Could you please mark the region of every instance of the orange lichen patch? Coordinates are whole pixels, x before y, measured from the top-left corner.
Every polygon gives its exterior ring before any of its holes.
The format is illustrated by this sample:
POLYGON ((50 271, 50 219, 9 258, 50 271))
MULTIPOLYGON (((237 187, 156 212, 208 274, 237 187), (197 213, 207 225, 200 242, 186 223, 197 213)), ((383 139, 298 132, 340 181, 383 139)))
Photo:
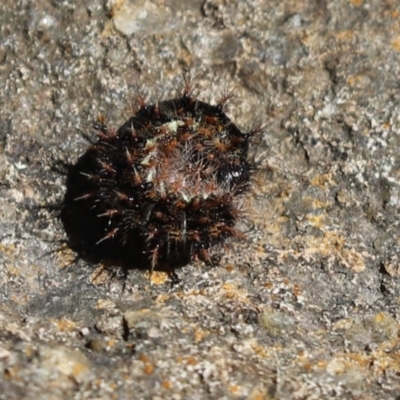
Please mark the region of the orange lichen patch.
POLYGON ((174 293, 174 297, 181 299, 187 297, 187 293, 185 292, 179 291, 174 293))
POLYGON ((355 83, 356 83, 357 77, 356 75, 351 75, 353 76, 348 77, 347 82, 350 86, 356 86, 355 83))
POLYGON ((114 34, 115 34, 114 23, 112 19, 110 19, 104 24, 104 28, 102 32, 101 31, 101 36, 102 38, 106 38, 114 34))
POLYGON ((350 318, 342 318, 332 324, 332 328, 335 330, 345 330, 350 328, 353 323, 353 320, 350 318))
POLYGON ((302 200, 302 202, 306 208, 308 208, 314 211, 317 210, 323 209, 324 210, 332 206, 332 202, 326 201, 322 201, 316 198, 308 196, 305 196, 302 200))
POLYGON ((156 303, 164 303, 171 298, 170 294, 161 294, 157 296, 155 300, 156 303))
POLYGON ((250 342, 250 346, 254 353, 263 358, 267 356, 267 354, 265 346, 261 345, 255 340, 251 340, 250 342))
POLYGON ((361 272, 365 270, 365 265, 363 253, 360 253, 353 249, 344 249, 339 255, 339 262, 343 265, 350 269, 354 270, 356 272, 361 272))
POLYGON ((351 0, 351 2, 354 6, 359 7, 363 5, 364 1, 365 0, 351 0))
POLYGON ((400 52, 400 37, 398 37, 393 40, 392 39, 391 46, 395 51, 396 51, 400 52))
POLYGON ((99 267, 94 270, 90 276, 90 283, 94 285, 100 285, 105 283, 109 281, 110 277, 110 273, 109 272, 104 265, 100 265, 99 267))
POLYGON ((169 277, 167 273, 160 271, 155 271, 151 272, 146 272, 145 275, 148 276, 149 279, 151 283, 157 285, 161 285, 165 283, 168 279, 168 277, 169 277))
POLYGON ((301 37, 301 42, 306 46, 311 46, 315 40, 315 37, 306 33, 304 33, 301 37))
POLYGON ((291 282, 288 278, 284 278, 286 279, 283 279, 283 284, 287 286, 288 286, 292 283, 291 282))
POLYGON ((372 368, 374 374, 384 374, 388 371, 398 374, 400 371, 400 352, 394 352, 388 353, 379 349, 369 354, 363 352, 357 353, 336 354, 326 365, 328 372, 335 375, 340 375, 356 368, 361 370, 360 372, 370 373, 372 368))
POLYGON ((166 380, 165 380, 161 382, 162 387, 165 389, 171 389, 172 387, 172 385, 170 381, 166 380))
POLYGON ((131 342, 128 342, 125 347, 127 347, 125 348, 133 352, 135 350, 136 346, 136 344, 131 342))
POLYGON ((306 372, 310 373, 316 370, 317 369, 323 369, 325 368, 327 363, 326 362, 325 360, 317 360, 319 361, 312 360, 308 360, 308 361, 303 363, 302 365, 306 372))
POLYGON ((225 270, 228 272, 232 272, 234 269, 234 265, 230 264, 228 264, 225 266, 225 270))
POLYGON ((273 398, 268 394, 267 390, 258 387, 254 389, 253 390, 248 398, 248 400, 268 400, 273 398))
POLYGON ((302 294, 302 291, 299 285, 295 284, 293 286, 292 292, 295 297, 297 297, 302 294))
POLYGON ((309 256, 315 253, 319 253, 323 256, 337 255, 338 253, 342 251, 345 244, 345 238, 337 232, 325 232, 323 238, 317 237, 313 237, 308 240, 307 243, 309 245, 306 250, 309 256))
POLYGON ((369 335, 376 344, 376 351, 386 352, 388 353, 398 349, 399 341, 399 325, 395 318, 386 312, 380 312, 370 317, 360 320, 350 319, 351 323, 347 324, 345 331, 345 336, 350 338, 354 336, 354 332, 359 335, 361 331, 363 335, 369 335))
POLYGON ((187 292, 182 292, 182 297, 199 296, 199 295, 201 296, 205 295, 206 291, 203 289, 193 289, 187 292))
POLYGON ((106 310, 106 309, 110 310, 115 308, 116 306, 114 302, 110 300, 106 299, 99 299, 96 304, 96 308, 106 310))
POLYGON ((18 268, 13 264, 6 263, 8 264, 4 265, 6 266, 7 271, 10 276, 20 276, 20 272, 18 268))
POLYGON ((74 254, 72 250, 65 246, 58 248, 54 253, 58 260, 59 269, 63 269, 68 267, 73 264, 76 260, 76 256, 74 254))
POLYGON ((80 376, 88 371, 88 367, 86 364, 82 363, 74 363, 72 370, 70 375, 73 377, 78 377, 80 376))
POLYGON ((11 257, 15 255, 16 246, 14 244, 6 245, 0 243, 0 252, 9 257, 11 257))
MULTIPOLYGON (((375 374, 385 374, 389 371, 397 375, 400 371, 400 351, 388 351, 387 346, 387 342, 382 342, 378 348, 370 353, 365 353, 364 351, 349 353, 337 353, 329 360, 311 360, 305 353, 299 353, 298 357, 298 361, 308 370, 326 369, 326 371, 332 375, 340 375, 348 373, 350 371, 358 370, 360 374, 370 373, 372 369, 375 374)), ((379 313, 372 318, 378 321, 388 317, 383 313, 379 313)), ((397 348, 399 341, 397 336, 391 343, 391 349, 397 348)), ((344 319, 341 324, 349 325, 349 319, 344 319)))
POLYGON ((63 346, 56 346, 54 347, 45 347, 41 352, 41 363, 45 369, 51 369, 61 375, 72 379, 78 383, 80 383, 87 377, 90 370, 90 363, 86 356, 78 350, 74 350, 63 346))
POLYGON ((343 236, 337 232, 333 231, 329 231, 324 233, 323 241, 321 250, 324 252, 324 255, 328 255, 332 250, 335 251, 341 251, 343 248, 345 244, 345 240, 343 236))
POLYGON ((114 18, 118 11, 121 9, 125 2, 125 0, 117 0, 112 3, 112 6, 109 11, 109 16, 110 18, 114 18))
POLYGON ((336 38, 340 41, 348 41, 352 40, 355 34, 356 33, 352 30, 341 30, 343 31, 339 31, 336 35, 336 38))
POLYGON ((117 341, 113 339, 109 339, 107 342, 107 347, 109 348, 113 348, 115 346, 116 342, 117 341))
POLYGON ((183 356, 185 357, 180 356, 176 358, 176 362, 179 363, 183 363, 187 365, 191 365, 193 366, 198 364, 198 363, 197 359, 193 356, 189 355, 191 356, 183 356))
MULTIPOLYGON (((345 238, 338 232, 332 231, 324 232, 323 237, 312 237, 306 240, 305 244, 308 246, 301 252, 296 255, 298 256, 302 256, 307 259, 311 259, 315 255, 321 254, 324 257, 334 257, 344 266, 357 272, 362 272, 365 268, 365 264, 364 257, 366 254, 358 252, 354 249, 345 247, 346 243, 345 238)), ((292 256, 296 256, 293 252, 292 256)))
POLYGON ((247 294, 248 293, 240 289, 238 289, 236 285, 231 283, 226 283, 222 285, 222 289, 224 293, 225 298, 238 300, 239 301, 246 303, 248 302, 247 294))
POLYGON ((223 285, 222 288, 225 292, 225 296, 228 298, 234 298, 235 296, 235 292, 236 288, 233 284, 229 283, 227 283, 223 285))
POLYGON ((384 312, 379 312, 381 313, 375 314, 373 318, 375 322, 379 324, 383 322, 385 322, 388 317, 388 314, 384 312))
POLYGON ((194 333, 194 340, 196 344, 202 341, 210 335, 210 332, 202 329, 201 328, 197 328, 194 333))
POLYGON ((144 366, 143 369, 145 373, 149 375, 153 373, 155 368, 154 364, 150 361, 146 355, 142 354, 139 357, 139 359, 143 362, 144 366))
POLYGON ((188 365, 197 365, 198 363, 198 362, 196 358, 192 356, 188 356, 184 358, 185 363, 188 365))
POLYGON ((148 375, 152 374, 153 373, 155 368, 154 364, 150 363, 146 363, 144 366, 144 372, 148 375))
POLYGON ((260 247, 262 246, 258 246, 255 248, 255 252, 256 251, 259 253, 265 253, 265 254, 267 253, 265 249, 266 248, 260 247))
POLYGON ((75 323, 65 318, 60 318, 62 319, 55 319, 51 321, 59 330, 59 331, 66 332, 71 332, 75 330, 76 330, 77 327, 75 323))
POLYGON ((318 215, 307 215, 306 217, 307 221, 309 221, 311 225, 315 227, 320 229, 324 227, 326 224, 326 216, 325 214, 322 214, 318 215))
POLYGON ((4 369, 3 376, 7 379, 15 379, 15 377, 19 374, 20 370, 20 367, 18 366, 11 366, 9 367, 4 369))
POLYGON ((240 395, 241 391, 241 387, 237 385, 233 385, 235 384, 229 386, 229 391, 234 395, 240 395))
POLYGON ((355 75, 351 75, 347 80, 347 82, 350 86, 358 88, 367 88, 370 86, 371 82, 371 77, 367 74, 369 73, 360 73, 355 75))
POLYGON ((32 346, 28 346, 24 348, 23 351, 24 354, 27 359, 31 359, 36 353, 36 349, 32 346))
POLYGON ((104 385, 104 379, 103 379, 97 378, 99 379, 95 379, 92 384, 96 387, 98 388, 104 385))
POLYGON ((398 351, 389 353, 385 350, 380 349, 372 353, 373 359, 369 365, 373 364, 375 370, 381 373, 385 373, 387 369, 388 370, 394 371, 397 375, 400 371, 400 352, 398 351))
POLYGON ((337 185, 334 179, 333 180, 333 175, 331 172, 325 174, 317 175, 311 179, 310 184, 313 186, 319 187, 323 189, 325 189, 332 186, 336 186, 337 185))
POLYGON ((315 361, 310 359, 309 353, 302 351, 298 353, 296 357, 296 363, 297 363, 303 367, 307 372, 312 372, 315 366, 315 361))
POLYGON ((225 293, 226 298, 229 299, 233 299, 235 297, 235 293, 233 291, 229 291, 225 293))

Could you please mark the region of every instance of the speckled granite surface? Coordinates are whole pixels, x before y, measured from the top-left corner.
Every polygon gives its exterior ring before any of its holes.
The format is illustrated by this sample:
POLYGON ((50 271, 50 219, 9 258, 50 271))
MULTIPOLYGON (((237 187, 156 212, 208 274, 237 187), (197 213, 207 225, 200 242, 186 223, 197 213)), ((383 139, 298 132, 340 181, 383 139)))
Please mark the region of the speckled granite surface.
POLYGON ((220 0, 86 1, 1 1, 0 10, 0 399, 336 399, 397 399, 400 395, 399 301, 400 249, 399 213, 400 75, 400 6, 397 1, 314 1, 220 0), (225 250, 220 266, 212 269, 194 263, 178 271, 181 282, 172 286, 164 275, 130 271, 124 288, 121 278, 82 261, 63 269, 75 256, 67 250, 48 253, 59 248, 65 234, 55 212, 44 206, 62 201, 65 177, 52 169, 59 161, 72 162, 88 147, 81 133, 93 135, 92 122, 102 113, 110 124, 118 128, 129 116, 138 81, 151 99, 174 97, 181 83, 181 70, 189 66, 194 72, 199 98, 214 101, 231 87, 237 88, 228 114, 244 130, 263 120, 266 126, 264 133, 253 140, 250 158, 258 165, 251 191, 245 196, 247 242, 235 242, 225 250))

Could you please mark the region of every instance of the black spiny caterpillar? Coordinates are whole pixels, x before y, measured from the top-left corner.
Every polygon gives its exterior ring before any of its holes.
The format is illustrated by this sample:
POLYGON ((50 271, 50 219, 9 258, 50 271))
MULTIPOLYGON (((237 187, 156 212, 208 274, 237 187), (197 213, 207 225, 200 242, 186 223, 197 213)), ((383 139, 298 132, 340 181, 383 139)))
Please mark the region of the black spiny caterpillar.
POLYGON ((193 98, 187 85, 182 97, 149 105, 142 102, 139 111, 116 131, 108 129, 104 124, 98 127, 98 140, 68 169, 67 186, 61 216, 72 249, 84 258, 97 262, 102 261, 127 267, 155 269, 171 271, 188 263, 196 257, 212 265, 208 250, 211 246, 222 243, 229 237, 244 236, 234 227, 241 213, 237 196, 245 191, 249 184, 251 166, 247 159, 248 143, 251 133, 242 133, 225 114, 223 109, 228 96, 217 105, 211 105, 193 98))

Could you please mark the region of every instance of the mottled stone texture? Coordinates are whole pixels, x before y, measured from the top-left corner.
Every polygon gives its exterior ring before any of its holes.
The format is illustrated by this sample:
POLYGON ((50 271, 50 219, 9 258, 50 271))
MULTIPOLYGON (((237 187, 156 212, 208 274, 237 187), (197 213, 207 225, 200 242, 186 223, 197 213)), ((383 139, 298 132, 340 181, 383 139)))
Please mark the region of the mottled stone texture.
POLYGON ((395 399, 400 396, 399 317, 400 237, 399 222, 400 188, 399 144, 400 140, 400 4, 394 1, 356 0, 323 1, 211 0, 99 1, 3 0, 0 5, 0 399, 96 399, 100 398, 187 399, 395 399), (198 98, 214 104, 234 87, 236 96, 226 114, 245 132, 261 122, 266 125, 262 134, 252 138, 248 159, 257 165, 250 191, 242 198, 248 219, 237 228, 247 233, 247 242, 233 240, 226 248, 219 267, 210 268, 195 262, 177 271, 181 282, 173 284, 160 272, 149 277, 144 271, 131 271, 124 283, 116 269, 105 270, 75 259, 72 252, 62 249, 65 235, 56 213, 65 191, 64 163, 75 162, 88 146, 86 138, 95 138, 91 123, 103 114, 109 126, 117 128, 131 116, 138 86, 151 102, 175 97, 182 84, 181 71, 189 67, 193 70, 198 98))

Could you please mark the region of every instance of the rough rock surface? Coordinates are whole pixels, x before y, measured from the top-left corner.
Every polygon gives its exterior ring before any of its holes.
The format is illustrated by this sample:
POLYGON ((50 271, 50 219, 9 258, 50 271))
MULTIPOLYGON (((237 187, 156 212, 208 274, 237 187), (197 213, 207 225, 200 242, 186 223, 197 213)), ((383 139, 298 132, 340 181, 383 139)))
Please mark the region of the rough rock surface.
POLYGON ((400 85, 400 4, 391 0, 285 1, 249 0, 117 0, 111 1, 35 0, 1 0, 0 13, 0 399, 164 399, 397 399, 400 395, 399 290, 400 264, 399 208, 400 204, 400 85), (253 139, 250 157, 258 165, 251 191, 245 196, 247 242, 234 242, 225 250, 220 266, 210 269, 195 263, 178 270, 180 282, 173 284, 160 273, 149 276, 141 271, 131 270, 125 283, 118 272, 74 260, 74 254, 63 248, 64 231, 52 206, 61 203, 65 189, 65 177, 55 169, 63 162, 73 162, 88 148, 84 136, 93 135, 92 122, 101 114, 116 128, 129 118, 139 83, 151 99, 174 97, 181 83, 181 70, 191 67, 200 99, 213 102, 234 86, 236 95, 227 114, 244 130, 264 121, 264 133, 253 139))

